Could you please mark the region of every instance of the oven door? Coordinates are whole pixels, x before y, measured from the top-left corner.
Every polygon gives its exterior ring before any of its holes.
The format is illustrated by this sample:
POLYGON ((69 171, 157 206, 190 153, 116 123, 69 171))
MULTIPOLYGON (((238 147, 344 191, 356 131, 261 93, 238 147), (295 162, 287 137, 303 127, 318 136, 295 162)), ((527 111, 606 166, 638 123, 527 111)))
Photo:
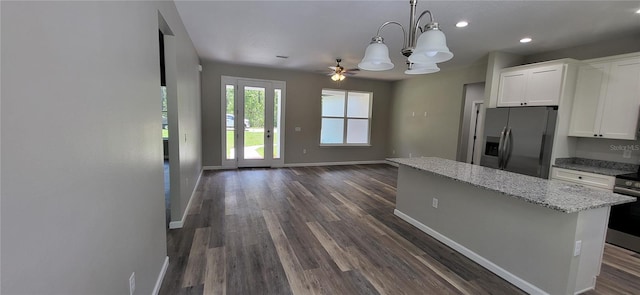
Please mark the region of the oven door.
MULTIPOLYGON (((611 208, 607 236, 607 242, 638 252, 640 252, 640 201, 636 201, 636 202, 613 206, 611 208)), ((614 192, 640 198, 640 190, 618 187, 614 187, 614 192)))

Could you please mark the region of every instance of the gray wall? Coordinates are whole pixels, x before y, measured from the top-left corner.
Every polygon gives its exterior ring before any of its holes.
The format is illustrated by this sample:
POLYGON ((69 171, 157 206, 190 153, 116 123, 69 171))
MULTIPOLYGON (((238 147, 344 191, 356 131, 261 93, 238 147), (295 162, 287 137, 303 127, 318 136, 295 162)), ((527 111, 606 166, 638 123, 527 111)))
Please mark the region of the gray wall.
POLYGON ((406 157, 435 156, 455 160, 456 158, 460 121, 464 95, 463 91, 465 84, 485 81, 486 72, 486 64, 478 64, 467 67, 445 70, 434 74, 422 75, 412 78, 395 82, 391 113, 390 139, 388 147, 388 155, 392 157, 406 157))
POLYGON ((229 76, 258 79, 286 81, 285 130, 285 164, 380 160, 384 160, 387 143, 389 118, 389 109, 392 95, 391 90, 391 82, 356 78, 350 77, 338 84, 325 75, 304 72, 239 65, 223 64, 204 60, 202 78, 202 113, 203 147, 203 165, 208 166, 219 166, 221 162, 221 109, 221 76, 229 76), (371 147, 319 147, 321 120, 321 88, 345 89, 350 90, 373 91, 373 99, 371 139, 371 147), (301 132, 295 132, 295 127, 301 127, 301 132), (307 149, 307 153, 303 155, 303 149, 307 149))
POLYGON ((640 51, 640 32, 623 38, 618 38, 605 41, 581 45, 563 49, 525 56, 524 63, 532 63, 552 60, 564 58, 571 58, 581 60, 603 57, 640 51))
POLYGON ((1 6, 2 61, 1 158, 2 205, 1 218, 2 277, 0 294, 128 294, 128 278, 132 272, 136 272, 136 294, 151 294, 166 255, 165 225, 158 53, 158 10, 175 32, 178 63, 177 91, 181 106, 180 133, 189 136, 181 157, 187 173, 199 170, 199 88, 195 66, 198 59, 172 2, 3 2, 1 6))
MULTIPOLYGON (((624 38, 619 38, 612 40, 568 48, 550 52, 527 56, 524 59, 528 63, 538 62, 563 58, 572 58, 580 60, 611 56, 620 54, 631 53, 640 51, 640 33, 624 38)), ((584 138, 577 138, 576 156, 580 157, 603 160, 638 164, 640 160, 640 152, 638 148, 640 145, 640 141, 617 140, 584 138), (631 146, 636 148, 632 153, 632 158, 622 158, 622 151, 617 151, 611 148, 613 146, 621 146, 631 146)))

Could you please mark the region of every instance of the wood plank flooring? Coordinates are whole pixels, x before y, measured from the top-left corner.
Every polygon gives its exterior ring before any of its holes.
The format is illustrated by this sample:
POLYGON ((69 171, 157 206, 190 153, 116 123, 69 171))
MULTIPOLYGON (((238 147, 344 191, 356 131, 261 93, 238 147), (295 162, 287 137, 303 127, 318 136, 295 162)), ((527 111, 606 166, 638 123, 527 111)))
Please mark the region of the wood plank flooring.
MULTIPOLYGON (((346 166, 208 171, 204 173, 183 228, 168 231, 168 249, 170 264, 159 294, 523 294, 522 291, 393 215, 395 204, 397 169, 387 165, 346 166)), ((603 268, 596 289, 587 294, 640 294, 640 257, 632 252, 612 246, 607 246, 603 268)))

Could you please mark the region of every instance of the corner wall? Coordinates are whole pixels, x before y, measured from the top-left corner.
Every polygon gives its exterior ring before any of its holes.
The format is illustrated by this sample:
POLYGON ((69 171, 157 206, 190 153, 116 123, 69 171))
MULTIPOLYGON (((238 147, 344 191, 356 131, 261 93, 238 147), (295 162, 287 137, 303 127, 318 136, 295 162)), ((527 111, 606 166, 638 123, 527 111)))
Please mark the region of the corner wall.
POLYGON ((222 154, 221 143, 221 75, 257 79, 285 81, 286 87, 284 160, 285 164, 384 160, 388 138, 389 110, 392 98, 391 82, 350 77, 339 83, 333 81, 325 75, 296 71, 241 65, 226 64, 204 60, 202 78, 202 113, 203 147, 203 166, 220 166, 222 154), (371 139, 371 147, 320 147, 321 111, 321 91, 324 88, 365 91, 373 92, 373 101, 371 139), (302 127, 300 132, 295 131, 295 127, 302 127), (307 149, 306 155, 301 151, 307 149))
POLYGON ((485 81, 487 64, 477 64, 466 67, 444 70, 435 74, 421 75, 414 78, 394 82, 393 100, 391 106, 390 138, 387 153, 388 157, 409 157, 432 156, 455 160, 457 151, 461 112, 464 99, 464 85, 467 84, 485 81))
POLYGON ((1 1, 2 64, 1 155, 2 208, 1 215, 1 294, 129 294, 129 277, 133 271, 136 277, 136 294, 151 294, 166 257, 166 250, 158 36, 158 11, 164 16, 177 37, 178 83, 178 98, 181 109, 180 136, 187 134, 187 143, 180 152, 186 175, 199 169, 199 84, 195 67, 198 59, 194 48, 184 29, 173 2, 147 1, 117 2, 13 2, 1 1))

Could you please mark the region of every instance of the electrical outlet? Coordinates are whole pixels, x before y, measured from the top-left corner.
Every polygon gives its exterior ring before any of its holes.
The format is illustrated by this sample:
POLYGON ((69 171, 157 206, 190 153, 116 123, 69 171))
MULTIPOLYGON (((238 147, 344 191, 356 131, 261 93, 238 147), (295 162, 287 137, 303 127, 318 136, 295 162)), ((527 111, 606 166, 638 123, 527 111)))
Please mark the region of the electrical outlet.
POLYGON ((295 131, 298 132, 302 131, 301 130, 301 127, 295 127, 295 131))
POLYGON ((427 112, 424 112, 424 117, 427 117, 427 112))
POLYGON ((395 150, 392 150, 392 154, 395 155, 396 151, 395 153, 395 150))
POLYGON ((412 153, 409 153, 409 158, 413 157, 412 156, 412 153))
POLYGON ((623 153, 623 158, 631 158, 632 151, 629 148, 628 150, 624 150, 623 153))
POLYGON ((412 117, 415 117, 415 112, 412 112, 412 117))
POLYGON ((135 292, 135 272, 132 272, 132 273, 129 279, 129 283, 130 295, 133 295, 135 292))
POLYGON ((305 150, 304 148, 302 152, 304 153, 302 154, 304 154, 308 153, 307 152, 306 148, 305 150))
POLYGON ((581 253, 581 246, 582 242, 583 241, 579 240, 575 242, 574 255, 575 256, 579 256, 581 253))
POLYGON ((438 208, 438 200, 437 198, 433 198, 432 203, 432 207, 434 208, 438 208))

